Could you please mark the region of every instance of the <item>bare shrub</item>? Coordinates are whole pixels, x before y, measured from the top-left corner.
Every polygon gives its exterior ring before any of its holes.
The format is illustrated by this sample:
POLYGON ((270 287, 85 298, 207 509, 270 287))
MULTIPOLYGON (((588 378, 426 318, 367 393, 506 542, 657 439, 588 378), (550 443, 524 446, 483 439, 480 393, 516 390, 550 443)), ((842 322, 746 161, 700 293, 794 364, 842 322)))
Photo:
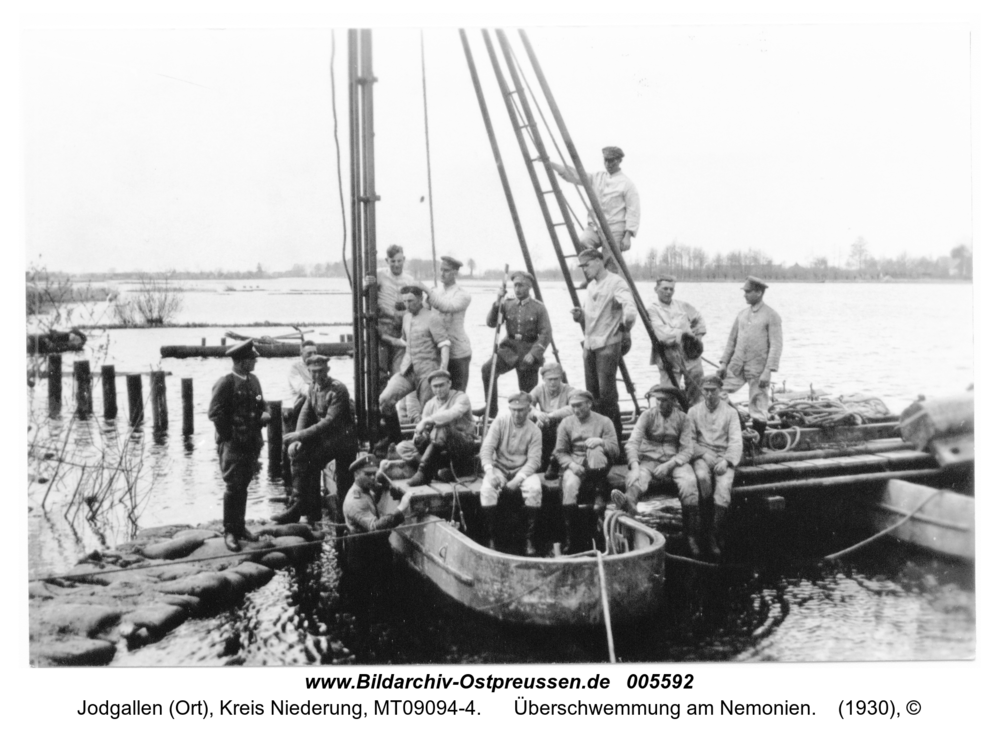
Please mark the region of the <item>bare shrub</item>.
POLYGON ((161 279, 151 276, 142 276, 137 290, 120 296, 114 303, 115 315, 120 324, 128 326, 156 326, 168 323, 181 309, 184 300, 179 290, 170 286, 170 276, 161 279))

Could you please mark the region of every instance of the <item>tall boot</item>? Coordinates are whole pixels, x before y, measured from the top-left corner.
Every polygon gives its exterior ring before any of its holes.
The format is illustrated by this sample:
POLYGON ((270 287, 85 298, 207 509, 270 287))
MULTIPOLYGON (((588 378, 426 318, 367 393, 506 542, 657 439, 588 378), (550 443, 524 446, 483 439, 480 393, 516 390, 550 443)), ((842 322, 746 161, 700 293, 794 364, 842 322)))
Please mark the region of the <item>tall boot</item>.
POLYGON ((411 487, 422 486, 427 484, 432 476, 434 476, 433 471, 436 458, 439 448, 437 444, 429 442, 420 461, 417 471, 408 481, 407 485, 411 487))
POLYGON ((758 434, 760 438, 760 448, 762 449, 766 447, 766 433, 767 425, 766 421, 756 419, 752 419, 752 427, 758 434))
POLYGON ((245 490, 238 496, 237 507, 237 512, 238 526, 236 535, 238 539, 252 542, 257 540, 256 534, 248 530, 245 523, 246 507, 248 498, 245 490))
POLYGON ((714 506, 713 529, 709 537, 709 550, 713 557, 717 559, 721 557, 721 549, 724 544, 723 539, 725 520, 728 508, 717 504, 714 506))
POLYGON ((380 439, 373 448, 374 452, 379 455, 391 445, 400 443, 403 439, 401 426, 399 417, 394 407, 388 414, 383 414, 380 426, 381 431, 380 439))
POLYGON ((224 540, 227 549, 232 552, 237 552, 241 549, 238 537, 238 522, 237 518, 238 510, 238 498, 235 492, 227 488, 223 497, 223 518, 224 540))
POLYGON ((306 487, 305 484, 306 477, 299 474, 293 474, 291 486, 291 491, 289 505, 285 511, 271 516, 271 521, 277 524, 288 524, 297 522, 306 510, 307 500, 305 496, 306 487))
POLYGON ((306 501, 304 511, 308 523, 313 524, 320 522, 322 515, 322 497, 320 484, 321 480, 320 474, 310 478, 306 486, 306 501))
POLYGON ((539 555, 534 542, 536 530, 539 508, 524 506, 525 522, 525 555, 531 557, 535 557, 539 555))
POLYGON ((696 558, 701 556, 701 549, 698 540, 698 534, 700 530, 700 517, 699 508, 697 504, 691 505, 682 505, 682 514, 683 526, 689 549, 692 557, 696 558))
POLYGON ((544 480, 555 480, 559 478, 561 469, 559 463, 553 456, 549 461, 547 468, 544 475, 544 480))
POLYGON ((573 539, 576 522, 577 508, 575 504, 562 505, 564 532, 564 541, 562 551, 562 555, 568 555, 577 551, 573 545, 573 539))
POLYGON ((497 505, 481 507, 484 523, 486 530, 488 547, 492 550, 496 550, 496 544, 495 539, 496 533, 497 511, 497 505))

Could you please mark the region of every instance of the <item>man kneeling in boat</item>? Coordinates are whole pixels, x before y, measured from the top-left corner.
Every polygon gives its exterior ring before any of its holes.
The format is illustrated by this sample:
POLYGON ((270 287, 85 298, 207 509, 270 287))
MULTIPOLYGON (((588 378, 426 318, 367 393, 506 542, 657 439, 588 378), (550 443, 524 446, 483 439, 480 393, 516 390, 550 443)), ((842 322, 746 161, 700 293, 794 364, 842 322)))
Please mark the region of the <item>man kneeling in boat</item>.
POLYGON ((428 379, 433 396, 424 406, 422 419, 415 427, 413 440, 401 442, 396 449, 401 458, 412 466, 417 465, 417 472, 408 482, 408 486, 419 486, 427 484, 434 476, 437 469, 442 467, 436 476, 443 481, 454 481, 454 474, 447 468, 451 463, 459 474, 464 474, 463 469, 468 469, 475 454, 474 425, 470 401, 466 394, 452 389, 451 375, 445 370, 441 369, 430 373, 428 379))
POLYGON ((351 487, 344 502, 343 513, 350 533, 361 533, 396 527, 401 524, 409 507, 411 493, 404 494, 397 507, 393 512, 381 515, 378 510, 377 505, 384 491, 388 489, 387 483, 380 481, 378 475, 379 461, 371 454, 364 454, 348 467, 354 476, 354 483, 351 487))
POLYGON ((480 494, 480 500, 489 538, 489 547, 495 549, 495 534, 499 493, 505 490, 522 493, 526 520, 526 556, 537 556, 534 537, 538 513, 541 506, 542 492, 540 477, 536 473, 541 463, 542 441, 541 430, 528 419, 531 402, 527 392, 519 392, 508 398, 510 413, 499 416, 491 423, 480 452, 484 473, 480 494))
POLYGON ((593 397, 590 392, 581 390, 573 393, 569 401, 574 414, 564 419, 559 426, 554 454, 563 470, 561 485, 565 538, 564 552, 569 553, 577 511, 577 499, 582 490, 594 491, 594 512, 599 522, 602 518, 606 504, 607 476, 612 465, 619 455, 619 444, 614 425, 609 417, 592 412, 593 397))
POLYGON ((692 428, 694 447, 693 469, 697 480, 700 495, 706 506, 703 515, 710 552, 716 559, 721 555, 719 541, 730 502, 735 470, 742 456, 743 444, 739 415, 734 407, 720 398, 723 382, 718 376, 708 376, 702 384, 704 400, 691 408, 688 413, 692 428), (713 527, 708 530, 709 510, 714 503, 713 527))
POLYGON ((657 402, 656 407, 645 411, 639 418, 626 445, 629 469, 626 479, 626 493, 614 489, 611 496, 618 508, 634 516, 639 498, 645 493, 653 479, 664 481, 671 477, 676 484, 682 508, 684 528, 692 554, 697 555, 701 552, 697 544, 699 497, 695 475, 689 463, 693 453, 693 436, 690 420, 677 406, 683 395, 680 389, 670 386, 656 386, 648 392, 657 402))
POLYGON ((569 405, 569 399, 576 389, 564 382, 564 371, 558 362, 544 364, 540 370, 542 384, 535 387, 529 393, 534 409, 533 416, 542 432, 542 452, 541 465, 546 467, 545 479, 552 480, 559 478, 559 465, 553 455, 559 425, 563 419, 571 415, 573 411, 569 405))

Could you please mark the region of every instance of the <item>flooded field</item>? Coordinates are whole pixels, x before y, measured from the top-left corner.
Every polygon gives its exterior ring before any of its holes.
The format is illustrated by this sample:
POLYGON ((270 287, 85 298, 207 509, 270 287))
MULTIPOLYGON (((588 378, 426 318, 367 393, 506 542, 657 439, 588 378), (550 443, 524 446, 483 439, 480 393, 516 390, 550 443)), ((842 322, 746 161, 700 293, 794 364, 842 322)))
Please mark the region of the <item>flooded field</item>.
MULTIPOLYGON (((769 530, 740 539, 748 567, 724 574, 670 566, 663 616, 638 629, 616 630, 617 653, 625 660, 880 660, 966 658, 975 652, 975 598, 973 570, 880 543, 835 565, 813 560, 849 544, 848 538, 799 537, 794 514, 784 520, 784 534, 769 530)), ((464 611, 403 568, 395 567, 370 583, 342 577, 334 543, 308 569, 283 571, 231 612, 189 622, 154 645, 115 658, 115 665, 280 665, 346 662, 371 663, 600 661, 606 657, 602 633, 516 631, 464 611)), ((220 517, 221 483, 215 455, 213 429, 206 416, 212 383, 230 369, 225 359, 159 359, 160 345, 218 344, 226 329, 212 328, 93 331, 84 353, 64 355, 64 372, 79 358, 89 358, 96 374, 103 362, 123 371, 167 370, 169 429, 154 435, 148 420, 142 431, 126 439, 125 380, 118 378, 119 418, 110 424, 98 417, 75 419, 71 380, 65 377, 62 411, 49 415, 44 381, 29 391, 29 426, 43 436, 60 436, 85 456, 104 440, 116 457, 127 457, 137 480, 131 520, 122 507, 97 529, 63 514, 69 498, 54 488, 41 511, 42 483, 29 484, 28 544, 31 576, 57 573, 103 542, 111 546, 126 539, 134 528, 176 523, 196 524, 220 517), (181 377, 194 380, 195 434, 181 436, 181 377)), ((784 317, 785 349, 776 382, 792 390, 827 390, 836 395, 860 392, 881 397, 895 413, 921 395, 934 396, 965 390, 973 381, 972 285, 965 284, 778 284, 768 290, 767 301, 784 317)), ((270 321, 273 327, 236 329, 253 336, 286 334, 289 322, 338 322, 350 319, 350 301, 345 280, 305 279, 243 282, 189 281, 178 321, 228 324, 270 321)), ((680 283, 676 295, 700 309, 708 326, 705 357, 717 362, 734 316, 744 304, 738 283, 680 283)), ((465 322, 474 346, 469 393, 475 406, 484 403, 479 368, 488 357, 493 333, 484 322, 497 285, 474 281, 467 286, 474 298, 465 322)), ((582 385, 578 327, 569 318, 570 302, 562 284, 542 285, 570 384, 582 385)), ((281 482, 269 478, 265 468, 251 484, 247 518, 263 519, 275 510, 270 498, 285 494, 281 482)), ((267 400, 289 399, 286 379, 292 359, 261 359, 256 368, 267 400)), ((639 327, 627 363, 641 395, 658 380, 656 368, 649 365, 649 340, 639 327)), ((350 385, 354 371, 350 359, 334 359, 330 374, 350 385)), ((310 339, 336 342, 350 327, 315 327, 310 339)), ((650 524, 678 522, 676 501, 667 500, 650 524)), ((500 379, 500 394, 517 388, 513 373, 500 379)), ((94 389, 95 408, 102 404, 99 379, 94 389)), ((651 282, 639 288, 652 299, 651 282)))

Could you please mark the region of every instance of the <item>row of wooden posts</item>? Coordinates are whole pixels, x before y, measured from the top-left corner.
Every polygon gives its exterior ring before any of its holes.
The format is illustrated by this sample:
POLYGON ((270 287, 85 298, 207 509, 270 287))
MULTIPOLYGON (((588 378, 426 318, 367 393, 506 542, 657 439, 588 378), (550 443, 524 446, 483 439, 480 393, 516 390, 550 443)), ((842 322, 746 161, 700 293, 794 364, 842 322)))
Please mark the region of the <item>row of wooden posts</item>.
MULTIPOLYGON (((89 360, 76 360, 73 366, 73 373, 76 389, 76 412, 78 417, 86 418, 93 414, 92 375, 89 360)), ((150 398, 154 431, 166 430, 168 423, 166 391, 166 372, 153 370, 150 374, 150 398)), ((283 462, 282 447, 283 424, 282 415, 282 401, 268 401, 268 411, 272 418, 268 426, 268 444, 269 464, 272 468, 281 467, 283 462)), ((142 373, 125 373, 130 426, 134 427, 143 422, 145 416, 142 381, 142 373)), ((103 400, 103 415, 106 420, 116 419, 118 412, 116 379, 118 375, 113 365, 104 365, 101 369, 101 376, 103 400)), ((50 405, 62 405, 62 358, 59 353, 48 356, 48 394, 50 405)), ((182 435, 187 436, 194 434, 193 378, 181 378, 182 417, 182 435)))

